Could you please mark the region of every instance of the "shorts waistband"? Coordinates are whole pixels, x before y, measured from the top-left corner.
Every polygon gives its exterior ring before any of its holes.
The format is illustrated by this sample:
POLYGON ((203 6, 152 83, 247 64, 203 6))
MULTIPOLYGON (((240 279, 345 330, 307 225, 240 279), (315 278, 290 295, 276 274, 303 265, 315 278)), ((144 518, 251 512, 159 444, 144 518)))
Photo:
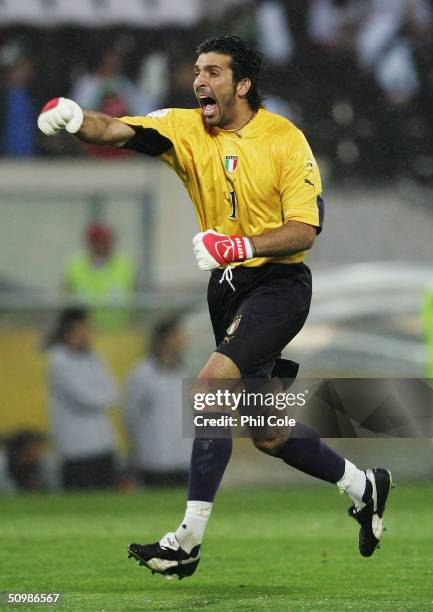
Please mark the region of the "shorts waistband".
MULTIPOLYGON (((257 267, 250 267, 240 266, 232 267, 233 278, 234 282, 237 278, 239 281, 248 280, 252 280, 268 273, 274 273, 281 274, 281 276, 295 276, 300 273, 306 273, 304 272, 310 269, 302 262, 300 263, 288 264, 274 263, 264 264, 257 267)), ((225 268, 217 268, 212 271, 212 277, 218 280, 223 276, 225 268)))

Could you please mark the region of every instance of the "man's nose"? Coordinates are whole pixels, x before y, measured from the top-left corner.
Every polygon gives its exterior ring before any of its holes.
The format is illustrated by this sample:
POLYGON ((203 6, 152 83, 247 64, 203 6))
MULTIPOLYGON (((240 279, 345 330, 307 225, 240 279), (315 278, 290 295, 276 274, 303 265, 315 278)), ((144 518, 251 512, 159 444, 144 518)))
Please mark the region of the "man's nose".
POLYGON ((207 81, 204 75, 198 75, 196 79, 195 86, 196 84, 196 89, 199 90, 199 89, 207 86, 207 81))

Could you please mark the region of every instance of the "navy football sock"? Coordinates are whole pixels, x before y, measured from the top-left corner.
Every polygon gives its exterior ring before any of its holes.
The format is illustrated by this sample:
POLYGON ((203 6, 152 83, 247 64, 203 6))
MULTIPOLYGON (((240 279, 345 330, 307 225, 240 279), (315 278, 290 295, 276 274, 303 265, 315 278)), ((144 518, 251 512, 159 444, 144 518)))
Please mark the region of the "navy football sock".
MULTIPOLYGON (((219 427, 214 429, 214 432, 210 427, 206 433, 210 436, 205 438, 195 438, 193 443, 190 466, 188 500, 192 500, 212 502, 215 496, 230 458, 232 450, 232 441, 230 430, 219 427), (223 437, 212 437, 212 433, 216 434, 223 437)), ((211 414, 205 415, 215 417, 221 415, 211 414)))
POLYGON ((279 450, 276 455, 289 465, 305 473, 320 479, 333 483, 338 482, 342 477, 345 471, 345 460, 330 447, 321 441, 317 433, 309 427, 298 422, 292 431, 290 437, 279 450))

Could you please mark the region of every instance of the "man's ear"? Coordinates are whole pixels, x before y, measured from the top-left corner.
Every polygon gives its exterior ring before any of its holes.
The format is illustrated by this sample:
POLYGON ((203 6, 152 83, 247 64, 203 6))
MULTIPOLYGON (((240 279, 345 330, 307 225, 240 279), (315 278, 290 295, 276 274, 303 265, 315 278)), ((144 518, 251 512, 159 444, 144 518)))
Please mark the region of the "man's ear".
POLYGON ((237 93, 239 97, 244 98, 248 93, 250 89, 252 84, 250 78, 246 78, 239 81, 236 87, 236 93, 237 93))

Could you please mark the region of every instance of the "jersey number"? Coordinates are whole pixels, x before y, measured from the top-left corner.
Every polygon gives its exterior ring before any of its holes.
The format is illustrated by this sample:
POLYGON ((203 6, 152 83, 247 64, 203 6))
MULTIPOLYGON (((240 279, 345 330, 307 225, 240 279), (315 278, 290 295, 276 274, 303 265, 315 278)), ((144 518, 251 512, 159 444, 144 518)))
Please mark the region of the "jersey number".
POLYGON ((229 215, 229 219, 237 220, 237 197, 235 191, 230 191, 229 194, 231 206, 231 214, 229 215))

